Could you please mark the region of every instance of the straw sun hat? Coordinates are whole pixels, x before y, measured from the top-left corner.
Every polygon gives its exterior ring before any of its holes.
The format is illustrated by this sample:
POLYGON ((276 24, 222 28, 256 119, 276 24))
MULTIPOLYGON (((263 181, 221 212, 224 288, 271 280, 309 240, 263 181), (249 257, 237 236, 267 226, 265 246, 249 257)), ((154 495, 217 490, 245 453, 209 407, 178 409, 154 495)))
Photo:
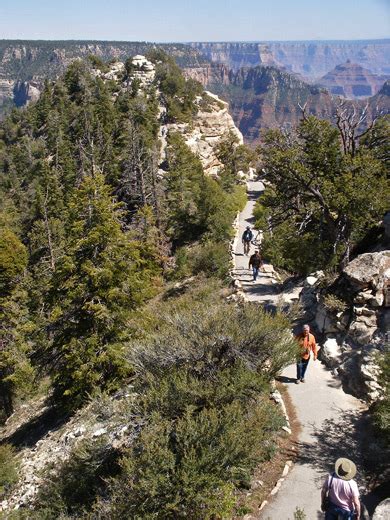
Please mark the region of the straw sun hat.
POLYGON ((353 479, 353 478, 356 474, 356 465, 350 460, 346 458, 338 458, 335 464, 335 471, 339 478, 340 478, 347 481, 353 479))

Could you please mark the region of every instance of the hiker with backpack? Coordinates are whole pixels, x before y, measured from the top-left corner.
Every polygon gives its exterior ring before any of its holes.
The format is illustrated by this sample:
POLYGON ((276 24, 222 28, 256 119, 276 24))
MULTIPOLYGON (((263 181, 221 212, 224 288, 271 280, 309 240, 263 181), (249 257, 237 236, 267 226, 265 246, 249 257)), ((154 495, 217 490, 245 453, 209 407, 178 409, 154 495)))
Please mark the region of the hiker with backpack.
POLYGON ((360 520, 361 516, 361 507, 359 497, 359 491, 356 481, 352 479, 356 473, 356 466, 351 460, 344 458, 339 458, 335 464, 335 469, 332 475, 328 475, 322 489, 321 496, 321 509, 325 514, 325 520, 360 520))
POLYGON ((252 266, 253 278, 253 282, 256 282, 257 277, 260 269, 263 264, 263 262, 260 254, 258 250, 256 250, 254 254, 250 257, 249 261, 249 265, 248 267, 250 270, 252 266))
POLYGON ((244 254, 247 255, 249 254, 250 249, 250 245, 253 238, 253 233, 250 227, 251 226, 247 226, 242 236, 242 241, 244 249, 244 254))

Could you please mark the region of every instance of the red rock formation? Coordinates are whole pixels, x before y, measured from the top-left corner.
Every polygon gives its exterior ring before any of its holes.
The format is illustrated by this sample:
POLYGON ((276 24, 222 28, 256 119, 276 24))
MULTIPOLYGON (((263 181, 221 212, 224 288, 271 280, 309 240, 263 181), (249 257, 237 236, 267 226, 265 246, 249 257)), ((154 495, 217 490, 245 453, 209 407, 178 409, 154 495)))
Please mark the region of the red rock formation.
POLYGON ((388 77, 375 75, 370 71, 359 65, 348 60, 346 63, 338 65, 319 80, 318 83, 328 89, 331 93, 352 99, 364 98, 372 96, 378 93, 381 88, 388 77))

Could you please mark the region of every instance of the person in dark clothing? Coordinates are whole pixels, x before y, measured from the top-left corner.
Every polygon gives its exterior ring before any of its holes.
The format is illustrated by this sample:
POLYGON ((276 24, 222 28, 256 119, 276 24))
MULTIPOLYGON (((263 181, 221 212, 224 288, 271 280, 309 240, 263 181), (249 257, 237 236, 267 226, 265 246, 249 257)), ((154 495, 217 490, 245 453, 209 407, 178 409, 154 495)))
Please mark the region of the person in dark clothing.
POLYGON ((242 236, 242 241, 244 249, 244 254, 247 255, 249 254, 250 249, 250 245, 253 238, 253 234, 251 228, 250 230, 250 226, 247 226, 242 236))
POLYGON ((263 264, 261 256, 258 250, 256 250, 254 254, 250 257, 249 262, 249 270, 252 266, 253 277, 253 281, 255 282, 257 278, 259 271, 259 270, 263 264))

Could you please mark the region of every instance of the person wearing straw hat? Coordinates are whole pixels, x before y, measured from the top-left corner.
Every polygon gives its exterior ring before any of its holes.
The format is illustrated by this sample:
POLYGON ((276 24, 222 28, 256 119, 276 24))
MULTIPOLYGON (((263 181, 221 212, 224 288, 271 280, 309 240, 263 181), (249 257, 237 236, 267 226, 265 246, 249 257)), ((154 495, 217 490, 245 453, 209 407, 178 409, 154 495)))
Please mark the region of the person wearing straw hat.
POLYGON ((336 460, 334 473, 328 476, 323 486, 321 495, 322 503, 322 509, 326 508, 325 520, 359 520, 361 512, 358 487, 356 482, 353 479, 356 474, 356 465, 350 460, 346 458, 340 458, 336 460), (327 501, 328 497, 328 504, 325 508, 324 505, 327 501))

